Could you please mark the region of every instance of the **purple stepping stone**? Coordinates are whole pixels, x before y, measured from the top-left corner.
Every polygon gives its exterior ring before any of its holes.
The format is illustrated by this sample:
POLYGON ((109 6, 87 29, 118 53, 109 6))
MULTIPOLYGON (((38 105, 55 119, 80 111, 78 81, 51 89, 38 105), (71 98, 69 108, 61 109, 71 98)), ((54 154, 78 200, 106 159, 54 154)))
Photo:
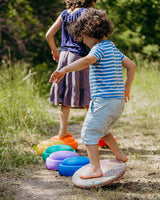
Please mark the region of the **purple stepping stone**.
POLYGON ((79 156, 76 152, 70 151, 57 151, 51 154, 50 155, 46 160, 46 167, 51 170, 58 170, 58 167, 61 162, 65 159, 71 157, 75 157, 79 156))

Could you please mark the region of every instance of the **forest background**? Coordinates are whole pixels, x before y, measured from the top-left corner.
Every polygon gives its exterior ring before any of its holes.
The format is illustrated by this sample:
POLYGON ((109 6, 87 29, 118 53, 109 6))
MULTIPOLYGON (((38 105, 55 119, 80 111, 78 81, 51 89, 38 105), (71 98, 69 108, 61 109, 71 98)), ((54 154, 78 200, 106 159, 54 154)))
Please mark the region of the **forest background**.
MULTIPOLYGON (((10 63, 10 62, 14 63, 18 61, 28 63, 30 63, 29 68, 37 72, 37 79, 39 74, 45 74, 57 66, 56 64, 52 59, 51 53, 45 37, 46 32, 56 19, 65 6, 62 0, 19 0, 2 0, 0 3, 0 62, 10 63)), ((118 47, 122 52, 132 58, 137 56, 137 53, 144 58, 152 60, 156 60, 160 58, 159 45, 160 47, 160 7, 159 0, 98 0, 95 8, 106 10, 114 25, 114 33, 110 38, 118 47)), ((55 37, 56 45, 60 48, 60 42, 61 32, 59 31, 55 37)), ((44 90, 40 91, 45 94, 48 90, 44 90)))

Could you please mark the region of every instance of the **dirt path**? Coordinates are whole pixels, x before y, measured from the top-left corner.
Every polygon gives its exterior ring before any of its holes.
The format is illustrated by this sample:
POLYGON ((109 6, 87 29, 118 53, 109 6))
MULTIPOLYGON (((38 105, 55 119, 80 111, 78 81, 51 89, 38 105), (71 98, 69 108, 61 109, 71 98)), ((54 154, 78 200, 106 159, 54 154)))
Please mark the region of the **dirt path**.
MULTIPOLYGON (((118 200, 129 200, 131 199, 138 200, 142 199, 147 200, 153 200, 151 199, 160 200, 160 152, 156 150, 149 151, 143 150, 139 151, 134 148, 129 146, 125 140, 125 135, 123 140, 125 148, 122 148, 124 152, 128 154, 129 161, 127 163, 127 170, 123 177, 109 186, 104 187, 100 189, 94 189, 86 190, 77 188, 73 186, 71 177, 67 177, 59 176, 58 172, 49 170, 45 167, 45 163, 42 161, 39 165, 35 165, 29 168, 25 169, 18 176, 13 174, 2 178, 1 181, 2 189, 5 189, 5 194, 0 199, 31 200, 85 200, 95 199, 100 200, 104 199, 109 200, 113 199, 118 200)), ((74 136, 79 143, 79 147, 77 152, 81 155, 86 156, 86 152, 84 148, 83 144, 80 143, 80 135, 81 125, 69 125, 69 131, 73 133, 74 136)), ((101 159, 110 158, 114 158, 112 152, 107 148, 103 149, 100 149, 100 155, 101 159)))
MULTIPOLYGON (((11 176, 1 177, 2 182, 1 180, 2 189, 0 190, 5 190, 5 194, 3 198, 1 199, 12 199, 14 195, 16 200, 40 200, 67 199, 67 196, 71 194, 70 190, 73 186, 72 185, 71 177, 67 177, 59 176, 58 172, 56 171, 52 171, 47 169, 44 162, 42 161, 39 165, 33 166, 24 170, 19 176, 15 175, 11 176)), ((80 137, 81 125, 71 125, 73 126, 69 126, 69 131, 72 132, 75 138, 78 142, 79 143, 79 147, 77 153, 81 154, 79 155, 87 156, 83 144, 80 143, 80 137)))

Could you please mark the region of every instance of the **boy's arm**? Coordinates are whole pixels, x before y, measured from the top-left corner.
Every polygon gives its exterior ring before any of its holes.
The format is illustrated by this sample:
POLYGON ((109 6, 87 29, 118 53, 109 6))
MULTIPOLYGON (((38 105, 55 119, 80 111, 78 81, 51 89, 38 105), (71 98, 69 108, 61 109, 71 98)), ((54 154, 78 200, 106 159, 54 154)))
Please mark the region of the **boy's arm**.
POLYGON ((135 74, 136 65, 127 57, 125 57, 122 61, 122 66, 126 68, 127 69, 126 74, 126 80, 124 85, 125 93, 125 101, 127 104, 128 99, 129 101, 130 95, 130 90, 135 74))
POLYGON ((60 83, 59 82, 64 76, 67 72, 78 71, 88 67, 89 66, 97 61, 96 57, 90 54, 88 54, 88 55, 84 57, 79 59, 72 63, 67 66, 63 67, 60 71, 57 71, 53 72, 50 78, 49 82, 53 82, 56 81, 56 83, 60 83))
POLYGON ((51 49, 51 52, 53 56, 53 58, 57 63, 59 59, 59 51, 57 49, 54 41, 54 37, 53 37, 56 33, 61 27, 62 23, 62 19, 60 15, 55 22, 50 28, 47 32, 46 35, 47 40, 51 49))

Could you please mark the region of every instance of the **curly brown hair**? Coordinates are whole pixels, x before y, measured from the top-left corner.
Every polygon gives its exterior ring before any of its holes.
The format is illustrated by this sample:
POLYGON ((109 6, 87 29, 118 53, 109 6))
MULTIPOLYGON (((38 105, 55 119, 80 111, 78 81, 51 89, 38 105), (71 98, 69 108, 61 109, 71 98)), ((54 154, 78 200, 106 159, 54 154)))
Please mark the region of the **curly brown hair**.
POLYGON ((77 20, 77 21, 70 23, 68 27, 68 30, 70 34, 75 40, 80 42, 83 41, 83 35, 94 38, 100 40, 105 36, 108 38, 112 33, 113 31, 112 23, 108 17, 108 16, 105 11, 93 9, 94 8, 90 8, 82 14, 77 20))
POLYGON ((65 0, 66 6, 67 9, 71 8, 69 9, 74 10, 76 8, 85 7, 83 8, 88 8, 92 6, 93 2, 97 3, 95 2, 98 0, 65 0))

